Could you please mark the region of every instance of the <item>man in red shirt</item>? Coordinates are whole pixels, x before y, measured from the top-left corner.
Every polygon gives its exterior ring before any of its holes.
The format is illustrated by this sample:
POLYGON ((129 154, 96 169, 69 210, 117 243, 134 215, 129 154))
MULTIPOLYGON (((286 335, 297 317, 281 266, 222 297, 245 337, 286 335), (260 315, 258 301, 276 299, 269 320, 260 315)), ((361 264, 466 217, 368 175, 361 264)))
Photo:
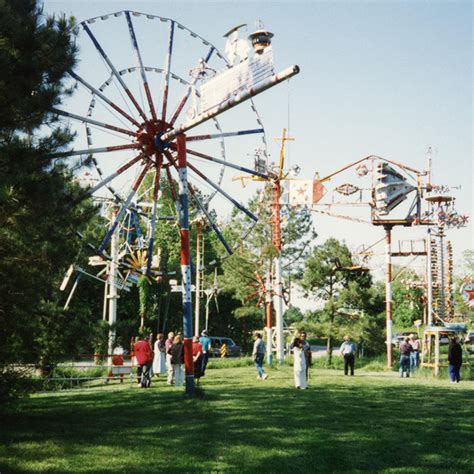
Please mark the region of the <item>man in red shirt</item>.
POLYGON ((140 340, 134 345, 134 351, 137 362, 138 367, 137 372, 138 382, 142 388, 146 388, 150 387, 151 383, 151 378, 150 373, 153 360, 153 352, 150 345, 143 334, 139 336, 140 340))

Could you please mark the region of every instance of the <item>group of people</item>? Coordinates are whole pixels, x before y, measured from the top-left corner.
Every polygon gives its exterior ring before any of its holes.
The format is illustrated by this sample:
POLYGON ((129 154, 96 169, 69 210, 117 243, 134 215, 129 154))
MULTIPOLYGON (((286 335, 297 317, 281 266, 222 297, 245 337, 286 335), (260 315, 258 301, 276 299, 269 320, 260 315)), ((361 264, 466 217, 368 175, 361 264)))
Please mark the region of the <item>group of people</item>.
MULTIPOLYGON (((137 365, 137 378, 139 386, 146 388, 150 386, 152 377, 167 374, 167 385, 183 386, 185 382, 185 362, 183 336, 179 333, 169 332, 166 341, 163 334, 158 334, 155 342, 153 351, 147 339, 143 337, 132 346, 137 365)), ((312 363, 312 354, 310 345, 307 339, 307 333, 303 331, 291 342, 290 346, 294 359, 293 369, 294 373, 294 384, 297 389, 305 390, 308 386, 308 380, 309 368, 312 363)), ((410 377, 419 366, 419 358, 421 343, 417 336, 413 334, 400 343, 400 377, 410 377)), ((192 355, 194 367, 194 377, 197 385, 205 373, 211 350, 211 340, 204 329, 200 337, 194 336, 192 346, 192 355)), ((460 379, 460 371, 462 364, 462 349, 455 336, 451 336, 448 349, 449 375, 451 383, 458 383, 460 379)), ((356 350, 357 346, 347 334, 340 348, 340 354, 344 361, 344 374, 354 376, 356 350)), ((266 380, 268 376, 263 367, 266 349, 261 333, 256 333, 252 354, 256 368, 258 380, 266 380)), ((119 341, 113 352, 112 366, 122 366, 124 350, 119 341)), ((111 367, 106 383, 113 377, 111 367)), ((123 373, 120 373, 120 381, 123 382, 123 373)))
MULTIPOLYGON (((307 339, 307 332, 301 331, 298 337, 294 337, 290 345, 290 350, 293 354, 294 364, 293 362, 294 384, 296 389, 305 390, 308 386, 309 369, 312 364, 312 354, 311 347, 307 339)), ((263 366, 264 356, 265 358, 266 347, 261 334, 256 333, 252 354, 256 367, 258 380, 265 380, 269 377, 265 372, 263 366)), ((358 347, 351 340, 350 336, 346 335, 340 349, 340 353, 344 360, 344 372, 347 376, 350 368, 350 374, 354 376, 355 356, 358 347)))
MULTIPOLYGON (((166 341, 163 334, 158 334, 152 350, 150 343, 147 337, 143 335, 139 336, 139 340, 133 344, 132 350, 137 366, 137 382, 140 387, 147 388, 151 386, 152 377, 167 374, 167 385, 183 386, 185 382, 185 367, 184 340, 181 333, 169 332, 166 341)), ((205 374, 211 348, 211 340, 204 329, 199 338, 194 336, 192 346, 192 353, 194 369, 194 377, 197 384, 205 374)), ((123 358, 124 350, 119 339, 113 353, 112 362, 113 366, 120 366, 124 364, 123 358)), ((111 367, 106 383, 113 377, 113 371, 111 367)), ((120 381, 123 382, 123 374, 120 372, 120 381)))
POLYGON ((421 345, 420 341, 415 334, 412 334, 399 344, 400 356, 399 365, 400 377, 402 377, 403 379, 404 373, 407 378, 414 375, 415 369, 419 367, 419 354, 421 345))
MULTIPOLYGON (((403 377, 404 373, 409 377, 414 374, 415 368, 418 368, 419 364, 420 340, 413 334, 401 342, 399 347, 400 351, 400 377, 403 377)), ((451 383, 459 383, 463 357, 462 352, 462 348, 456 336, 452 335, 450 339, 448 347, 448 370, 449 378, 451 383)))
MULTIPOLYGON (((295 387, 298 389, 306 389, 307 387, 309 368, 312 362, 312 355, 310 345, 306 339, 307 335, 306 332, 301 332, 299 337, 295 338, 291 343, 290 348, 293 352, 294 358, 294 375, 295 387)), ((257 380, 265 380, 269 377, 265 372, 263 365, 266 351, 266 347, 262 337, 261 333, 256 333, 252 354, 253 359, 255 363, 257 374, 257 380)))

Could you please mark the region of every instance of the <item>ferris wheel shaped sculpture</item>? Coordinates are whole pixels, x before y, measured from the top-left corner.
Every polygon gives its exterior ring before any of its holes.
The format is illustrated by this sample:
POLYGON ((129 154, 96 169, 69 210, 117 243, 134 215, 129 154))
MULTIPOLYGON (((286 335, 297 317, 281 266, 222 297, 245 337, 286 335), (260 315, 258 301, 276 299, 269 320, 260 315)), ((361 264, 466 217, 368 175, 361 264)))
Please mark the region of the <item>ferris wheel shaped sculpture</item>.
MULTIPOLYGON (((207 220, 228 255, 236 245, 227 242, 209 206, 210 199, 215 198, 238 210, 251 228, 258 218, 226 190, 222 182, 224 171, 230 169, 266 178, 266 172, 237 164, 240 158, 258 150, 266 150, 264 128, 251 97, 299 73, 299 68, 295 65, 275 75, 270 40, 273 34, 261 28, 249 36, 249 51, 254 53, 235 64, 238 55, 232 53, 232 45, 238 45, 242 57, 242 40, 237 39, 239 26, 231 32, 225 51, 231 50, 228 61, 214 45, 175 20, 154 15, 130 11, 120 11, 82 21, 76 30, 82 59, 75 71, 69 71, 70 78, 79 86, 71 104, 54 109, 55 113, 82 127, 76 129, 77 138, 73 149, 57 153, 57 157, 77 157, 90 160, 98 175, 96 184, 89 189, 90 194, 112 194, 120 203, 118 212, 98 248, 99 253, 104 253, 116 229, 145 181, 152 182, 152 200, 147 250, 148 256, 153 256, 158 207, 159 193, 166 192, 177 206, 180 227, 185 343, 192 335, 192 320, 186 315, 191 309, 188 194, 194 202, 197 209, 207 220), (246 105, 227 112, 245 101, 246 105)), ((151 271, 152 258, 148 258, 147 274, 151 271)))

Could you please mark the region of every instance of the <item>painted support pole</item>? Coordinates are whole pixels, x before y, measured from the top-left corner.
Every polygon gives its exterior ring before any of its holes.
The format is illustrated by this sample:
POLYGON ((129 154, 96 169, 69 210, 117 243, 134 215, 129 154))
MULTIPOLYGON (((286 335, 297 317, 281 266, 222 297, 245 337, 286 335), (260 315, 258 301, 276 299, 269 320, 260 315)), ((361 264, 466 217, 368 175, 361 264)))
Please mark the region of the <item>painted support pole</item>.
POLYGON ((281 222, 280 207, 281 187, 281 183, 279 179, 273 183, 273 241, 274 245, 278 251, 278 255, 275 260, 275 284, 274 288, 276 335, 276 357, 279 364, 284 363, 283 319, 283 290, 281 264, 281 222))
POLYGON ((194 371, 192 353, 192 339, 193 335, 192 308, 191 279, 191 262, 189 236, 188 194, 187 171, 186 146, 186 137, 182 134, 177 136, 177 144, 179 175, 179 196, 178 205, 181 251, 182 294, 183 314, 184 349, 185 361, 186 387, 186 394, 190 395, 194 395, 195 386, 194 379, 194 371))
POLYGON ((392 343, 392 274, 391 251, 391 236, 392 226, 389 225, 384 226, 385 231, 386 253, 386 338, 387 360, 387 367, 391 368, 393 364, 392 343))
MULTIPOLYGON (((117 301, 119 297, 116 282, 118 275, 118 259, 119 247, 118 243, 119 237, 119 228, 117 225, 111 236, 111 258, 107 285, 109 289, 108 296, 108 304, 109 308, 108 315, 109 328, 108 339, 108 364, 112 366, 112 355, 114 347, 116 335, 115 325, 117 318, 117 301)), ((116 218, 118 211, 115 209, 112 214, 112 226, 116 218)))
POLYGON ((265 310, 266 326, 267 344, 266 348, 267 354, 267 361, 269 365, 272 363, 272 358, 273 354, 272 347, 272 317, 273 307, 271 283, 271 261, 270 259, 266 275, 265 290, 265 310))
POLYGON ((276 294, 275 303, 275 310, 276 332, 276 355, 278 363, 284 363, 284 351, 283 328, 283 296, 282 294, 283 290, 281 268, 281 259, 280 254, 275 260, 275 290, 276 294))
POLYGON ((436 331, 435 336, 435 350, 434 371, 434 375, 437 377, 439 375, 439 371, 440 351, 440 333, 436 331))
POLYGON ((432 327, 433 323, 433 311, 432 313, 433 305, 433 296, 432 259, 431 231, 429 227, 427 230, 427 263, 426 261, 427 270, 426 268, 427 274, 427 325, 432 327))
POLYGON ((209 318, 209 308, 210 300, 210 296, 209 294, 205 296, 207 296, 206 303, 205 321, 205 328, 206 332, 208 332, 209 318))
POLYGON ((195 310, 195 328, 194 335, 199 337, 199 330, 200 308, 201 282, 201 233, 202 223, 199 221, 196 222, 197 230, 196 257, 196 273, 195 310))

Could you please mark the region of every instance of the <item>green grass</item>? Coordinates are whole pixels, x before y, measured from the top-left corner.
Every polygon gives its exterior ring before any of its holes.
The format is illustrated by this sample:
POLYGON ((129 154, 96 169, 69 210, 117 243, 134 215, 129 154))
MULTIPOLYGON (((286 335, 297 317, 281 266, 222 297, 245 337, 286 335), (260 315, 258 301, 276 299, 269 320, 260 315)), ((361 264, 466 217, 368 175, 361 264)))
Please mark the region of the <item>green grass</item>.
POLYGON ((310 390, 300 392, 292 387, 292 372, 288 366, 268 370, 270 377, 267 381, 257 381, 253 367, 222 368, 207 371, 197 398, 187 399, 180 388, 167 387, 161 379, 148 390, 115 383, 94 392, 43 394, 26 399, 4 413, 0 425, 0 473, 21 472, 135 473, 150 472, 348 472, 474 472, 472 449, 474 442, 472 408, 474 381, 451 386, 447 381, 421 378, 399 379, 394 372, 372 373, 357 371, 355 377, 344 377, 340 371, 312 369, 310 390))

